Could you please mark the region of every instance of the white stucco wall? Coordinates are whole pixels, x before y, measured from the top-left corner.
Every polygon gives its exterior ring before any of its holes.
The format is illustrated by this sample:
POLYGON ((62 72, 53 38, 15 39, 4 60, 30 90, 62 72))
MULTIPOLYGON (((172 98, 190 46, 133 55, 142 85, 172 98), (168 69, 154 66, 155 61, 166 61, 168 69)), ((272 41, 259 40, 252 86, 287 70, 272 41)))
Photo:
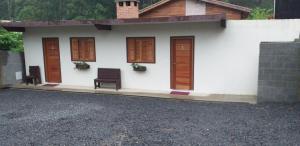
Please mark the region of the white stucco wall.
POLYGON ((186 0, 186 15, 205 15, 206 13, 206 4, 202 2, 201 2, 198 0, 186 0))
POLYGON ((37 28, 26 29, 24 36, 25 55, 27 70, 29 65, 39 65, 41 68, 43 83, 45 80, 42 41, 42 37, 59 37, 61 61, 62 83, 64 85, 93 86, 93 80, 96 76, 98 67, 120 68, 122 72, 122 84, 123 88, 155 90, 170 90, 170 36, 195 36, 195 55, 194 92, 209 94, 213 93, 218 94, 231 94, 256 95, 258 78, 259 50, 259 46, 260 42, 271 41, 291 41, 299 36, 300 28, 300 20, 229 20, 226 29, 220 28, 219 24, 213 23, 177 24, 122 26, 113 27, 113 31, 101 31, 97 30, 93 27, 37 28), (144 73, 138 73, 133 71, 126 58, 126 37, 130 37, 149 36, 156 36, 156 64, 144 64, 149 70, 144 73), (91 65, 91 69, 87 71, 79 71, 75 69, 71 59, 69 37, 95 37, 96 45, 97 61, 89 63, 91 65))

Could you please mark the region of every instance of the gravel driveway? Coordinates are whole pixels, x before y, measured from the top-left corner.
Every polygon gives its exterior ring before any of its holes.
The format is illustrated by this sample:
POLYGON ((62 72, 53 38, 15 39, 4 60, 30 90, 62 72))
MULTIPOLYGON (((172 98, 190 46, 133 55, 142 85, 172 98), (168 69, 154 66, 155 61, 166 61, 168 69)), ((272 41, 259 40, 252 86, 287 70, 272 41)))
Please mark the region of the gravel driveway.
POLYGON ((0 145, 6 146, 15 145, 71 145, 126 145, 130 146, 139 145, 223 145, 295 145, 300 144, 300 104, 272 104, 254 105, 238 103, 225 103, 199 102, 154 98, 80 93, 39 91, 11 89, 9 90, 0 90, 0 145))

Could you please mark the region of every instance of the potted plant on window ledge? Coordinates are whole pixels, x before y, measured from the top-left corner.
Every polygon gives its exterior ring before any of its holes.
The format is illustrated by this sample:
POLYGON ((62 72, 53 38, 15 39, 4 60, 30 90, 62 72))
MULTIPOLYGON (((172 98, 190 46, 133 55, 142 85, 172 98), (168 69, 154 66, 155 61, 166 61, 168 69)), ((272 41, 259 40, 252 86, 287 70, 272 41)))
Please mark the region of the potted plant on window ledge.
POLYGON ((145 72, 147 70, 146 66, 142 66, 137 63, 132 63, 132 65, 130 66, 132 66, 134 71, 143 72, 145 72))
POLYGON ((79 61, 77 62, 72 62, 75 64, 75 68, 79 70, 86 70, 90 69, 90 65, 83 61, 79 61))

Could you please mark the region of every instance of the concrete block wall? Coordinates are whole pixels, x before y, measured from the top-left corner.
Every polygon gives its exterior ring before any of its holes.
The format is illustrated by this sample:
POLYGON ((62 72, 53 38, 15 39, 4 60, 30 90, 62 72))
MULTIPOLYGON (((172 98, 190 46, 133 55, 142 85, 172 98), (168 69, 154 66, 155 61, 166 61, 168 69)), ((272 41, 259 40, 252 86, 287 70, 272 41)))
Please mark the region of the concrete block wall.
POLYGON ((262 43, 260 44, 259 70, 258 93, 257 97, 258 103, 267 102, 298 102, 300 99, 300 42, 295 41, 295 42, 262 43))
POLYGON ((18 83, 22 82, 22 79, 24 75, 24 54, 22 53, 17 53, 8 51, 4 51, 0 50, 0 86, 12 85, 18 83))

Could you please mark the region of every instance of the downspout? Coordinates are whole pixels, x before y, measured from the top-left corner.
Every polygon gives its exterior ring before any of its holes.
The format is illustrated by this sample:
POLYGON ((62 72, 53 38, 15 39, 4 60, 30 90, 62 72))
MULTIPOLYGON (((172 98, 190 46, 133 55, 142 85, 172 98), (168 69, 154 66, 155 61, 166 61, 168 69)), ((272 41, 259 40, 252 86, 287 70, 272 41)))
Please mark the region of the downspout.
POLYGON ((276 0, 274 0, 274 4, 273 13, 273 18, 276 19, 276 0))
POLYGON ((0 63, 0 87, 1 89, 3 85, 2 76, 2 63, 1 65, 2 60, 0 63))
POLYGON ((0 50, 0 90, 3 86, 3 71, 2 67, 3 69, 3 64, 4 60, 2 59, 4 59, 4 55, 3 51, 0 50))

